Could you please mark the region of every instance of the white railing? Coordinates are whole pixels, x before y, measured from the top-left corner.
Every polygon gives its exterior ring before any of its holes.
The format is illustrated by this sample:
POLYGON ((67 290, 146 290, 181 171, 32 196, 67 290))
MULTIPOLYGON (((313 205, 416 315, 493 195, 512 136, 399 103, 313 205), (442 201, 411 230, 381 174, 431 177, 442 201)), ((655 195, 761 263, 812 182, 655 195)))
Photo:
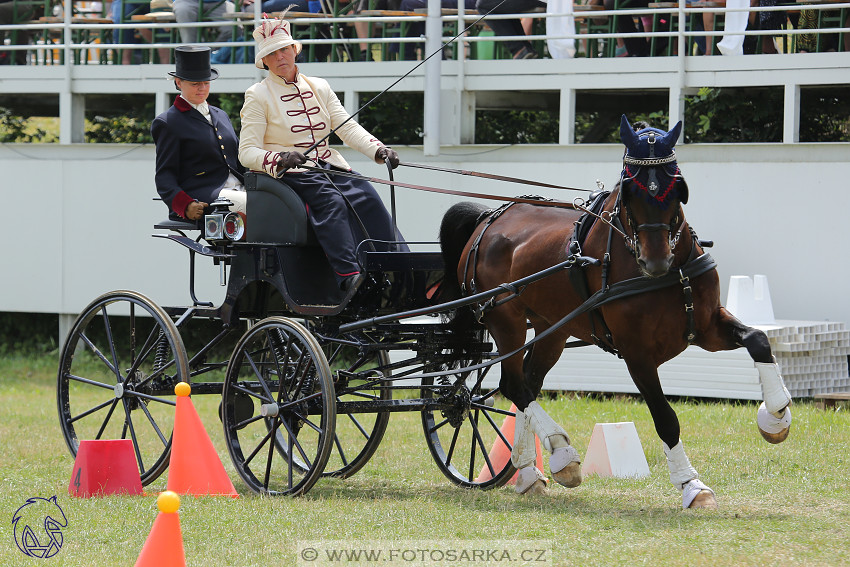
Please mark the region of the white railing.
MULTIPOLYGON (((71 17, 66 9, 63 21, 0 26, 0 31, 26 30, 62 32, 56 41, 40 42, 30 45, 3 45, 0 49, 11 52, 30 49, 36 53, 35 62, 42 63, 49 62, 44 52, 61 50, 64 54, 63 61, 72 64, 76 61, 83 61, 90 64, 104 61, 112 63, 114 58, 81 59, 76 55, 92 50, 152 50, 175 47, 183 42, 115 43, 106 40, 113 30, 147 29, 172 33, 181 28, 205 28, 230 27, 237 29, 260 19, 260 14, 256 12, 253 19, 244 19, 236 22, 227 20, 179 23, 172 21, 118 23, 86 23, 83 17, 71 17), (78 35, 87 31, 91 38, 81 41, 78 35)), ((497 14, 489 15, 486 19, 511 19, 532 17, 537 19, 578 17, 582 21, 601 18, 655 16, 669 13, 678 23, 675 30, 636 32, 629 37, 668 38, 677 40, 676 56, 683 57, 690 55, 686 47, 689 39, 699 37, 713 38, 730 34, 741 36, 773 36, 779 38, 790 38, 804 34, 850 34, 846 19, 840 27, 805 29, 749 30, 691 30, 684 24, 689 17, 708 12, 724 16, 729 13, 801 10, 816 10, 841 11, 850 18, 850 2, 838 3, 799 4, 791 6, 735 8, 719 7, 685 7, 682 2, 676 7, 543 13, 497 14)), ((444 43, 452 39, 451 35, 442 35, 442 24, 456 23, 464 28, 480 19, 480 14, 473 12, 459 12, 455 15, 444 15, 437 18, 421 15, 348 16, 315 18, 297 17, 289 19, 295 30, 321 25, 348 27, 355 23, 378 24, 398 24, 406 22, 426 22, 426 35, 421 37, 357 37, 352 33, 345 37, 325 38, 310 37, 301 40, 305 47, 312 45, 328 45, 424 43, 437 23, 437 32, 444 43)), ((541 34, 522 36, 478 36, 466 34, 457 40, 467 45, 482 41, 497 42, 522 40, 537 41, 569 39, 578 41, 587 40, 615 40, 625 35, 614 31, 588 33, 585 25, 575 33, 541 34)), ((204 42, 214 49, 221 47, 251 47, 255 44, 248 35, 248 41, 204 42)), ((466 50, 460 49, 458 56, 465 59, 466 50)), ((839 41, 838 50, 843 50, 843 44, 839 41)))

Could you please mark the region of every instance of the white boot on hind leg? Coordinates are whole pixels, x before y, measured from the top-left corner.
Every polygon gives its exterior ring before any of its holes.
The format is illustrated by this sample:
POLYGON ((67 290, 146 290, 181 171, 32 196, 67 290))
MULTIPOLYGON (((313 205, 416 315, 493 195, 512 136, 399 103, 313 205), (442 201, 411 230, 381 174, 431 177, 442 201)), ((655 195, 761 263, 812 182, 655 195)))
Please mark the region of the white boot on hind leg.
POLYGON ((671 450, 666 443, 662 443, 667 460, 671 483, 682 492, 682 509, 695 508, 717 509, 714 491, 699 480, 697 471, 692 467, 680 441, 671 450))
POLYGON ((546 493, 548 483, 544 474, 535 466, 536 456, 536 445, 530 423, 530 417, 517 409, 515 422, 514 443, 511 455, 512 464, 519 470, 514 490, 519 494, 542 494, 546 493))
POLYGON ((575 487, 580 485, 582 481, 581 466, 581 460, 577 451, 570 445, 568 436, 565 430, 558 425, 542 408, 535 400, 525 410, 525 415, 529 416, 531 426, 542 442, 547 451, 551 453, 549 464, 554 479, 560 484, 567 487, 575 487))
POLYGON ((759 430, 764 439, 771 443, 777 444, 785 440, 789 433, 792 419, 789 406, 792 400, 789 392, 785 386, 776 363, 761 363, 755 362, 755 366, 758 371, 764 400, 759 408, 757 416, 757 422, 759 430))

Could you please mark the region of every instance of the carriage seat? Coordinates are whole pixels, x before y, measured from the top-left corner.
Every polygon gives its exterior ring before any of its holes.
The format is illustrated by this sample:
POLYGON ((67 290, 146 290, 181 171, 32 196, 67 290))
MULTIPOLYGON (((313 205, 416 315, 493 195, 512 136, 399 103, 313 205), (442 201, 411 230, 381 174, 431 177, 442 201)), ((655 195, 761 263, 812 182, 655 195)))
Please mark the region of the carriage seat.
POLYGON ((264 173, 249 172, 244 175, 244 184, 247 192, 246 231, 246 240, 251 243, 266 243, 282 245, 307 246, 320 246, 308 221, 306 204, 287 184, 264 173))

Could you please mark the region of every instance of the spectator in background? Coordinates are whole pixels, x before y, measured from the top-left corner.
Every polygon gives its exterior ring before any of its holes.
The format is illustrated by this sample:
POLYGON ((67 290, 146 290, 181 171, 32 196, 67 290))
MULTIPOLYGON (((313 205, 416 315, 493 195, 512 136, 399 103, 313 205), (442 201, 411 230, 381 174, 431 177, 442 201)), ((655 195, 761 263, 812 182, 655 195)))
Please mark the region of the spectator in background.
MULTIPOLYGON (((203 2, 203 12, 205 20, 224 20, 227 9, 227 2, 223 0, 174 0, 173 7, 177 23, 191 23, 199 21, 200 2, 203 2)), ((199 39, 199 27, 180 27, 180 38, 183 43, 197 43, 199 39)), ((219 26, 213 41, 222 42, 230 41, 232 37, 232 26, 219 26)))
MULTIPOLYGON (((505 0, 501 4, 499 0, 477 0, 476 7, 477 11, 482 14, 498 14, 517 14, 546 6, 539 0, 505 0)), ((522 36, 526 35, 520 19, 487 19, 484 20, 493 31, 496 36, 522 36)), ((503 42, 512 55, 512 59, 535 59, 540 57, 529 41, 525 40, 516 41, 512 40, 503 42)))
MULTIPOLYGON (((147 2, 125 2, 121 0, 113 0, 110 7, 110 17, 114 23, 130 23, 132 16, 149 14, 153 10, 159 11, 170 10, 170 3, 166 3, 161 0, 155 0, 147 2)), ((153 40, 153 30, 149 28, 131 29, 113 29, 113 42, 120 44, 137 44, 142 39, 150 44, 153 40)), ((142 57, 141 50, 131 49, 123 49, 121 52, 122 64, 141 63, 142 57)), ((158 49, 159 63, 169 63, 170 53, 169 48, 158 49)))
MULTIPOLYGON (((428 0, 401 0, 400 7, 401 11, 414 11, 418 9, 428 8, 428 0)), ((425 34, 425 22, 415 22, 410 24, 407 29, 406 37, 419 37, 425 34)), ((416 54, 417 44, 422 48, 422 44, 408 43, 403 43, 403 59, 408 60, 416 59, 416 54)), ((455 9, 459 6, 457 0, 441 0, 441 8, 455 9)), ((464 0, 465 4, 465 10, 470 11, 475 11, 476 0, 464 0)))
MULTIPOLYGON (((41 16, 43 10, 30 4, 19 3, 15 0, 0 0, 0 25, 11 25, 23 23, 41 16)), ((0 31, 0 45, 3 45, 7 36, 12 45, 28 45, 32 36, 31 31, 22 29, 10 31, 0 31)), ((0 51, 0 64, 9 64, 13 62, 17 65, 27 65, 28 50, 16 50, 14 51, 0 51)))

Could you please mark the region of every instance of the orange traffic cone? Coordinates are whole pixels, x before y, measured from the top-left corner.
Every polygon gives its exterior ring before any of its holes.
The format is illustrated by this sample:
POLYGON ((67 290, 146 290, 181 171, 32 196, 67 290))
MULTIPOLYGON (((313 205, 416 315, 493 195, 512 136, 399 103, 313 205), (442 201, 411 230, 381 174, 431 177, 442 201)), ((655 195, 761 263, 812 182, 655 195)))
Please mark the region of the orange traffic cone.
MULTIPOLYGON (((494 470, 499 471, 507 464, 511 457, 511 451, 501 438, 497 438, 492 447, 489 453, 489 458, 493 466, 494 470)), ((515 416, 509 415, 504 420, 500 430, 506 439, 513 442, 515 434, 515 416)), ((486 482, 492 478, 486 462, 474 482, 479 483, 486 482)), ((539 440, 535 435, 536 447, 536 467, 542 471, 543 469, 543 461, 541 447, 539 440)), ((507 483, 511 485, 515 484, 518 474, 518 470, 507 483)), ((518 410, 513 403, 509 411, 514 413, 518 410)))
POLYGON ((205 429, 189 396, 191 389, 187 383, 181 382, 175 388, 177 399, 167 489, 178 494, 207 495, 224 495, 239 497, 205 429))
POLYGON ((153 525, 134 567, 186 567, 186 563, 178 511, 180 504, 179 496, 173 492, 165 491, 157 497, 157 506, 160 512, 153 525))

